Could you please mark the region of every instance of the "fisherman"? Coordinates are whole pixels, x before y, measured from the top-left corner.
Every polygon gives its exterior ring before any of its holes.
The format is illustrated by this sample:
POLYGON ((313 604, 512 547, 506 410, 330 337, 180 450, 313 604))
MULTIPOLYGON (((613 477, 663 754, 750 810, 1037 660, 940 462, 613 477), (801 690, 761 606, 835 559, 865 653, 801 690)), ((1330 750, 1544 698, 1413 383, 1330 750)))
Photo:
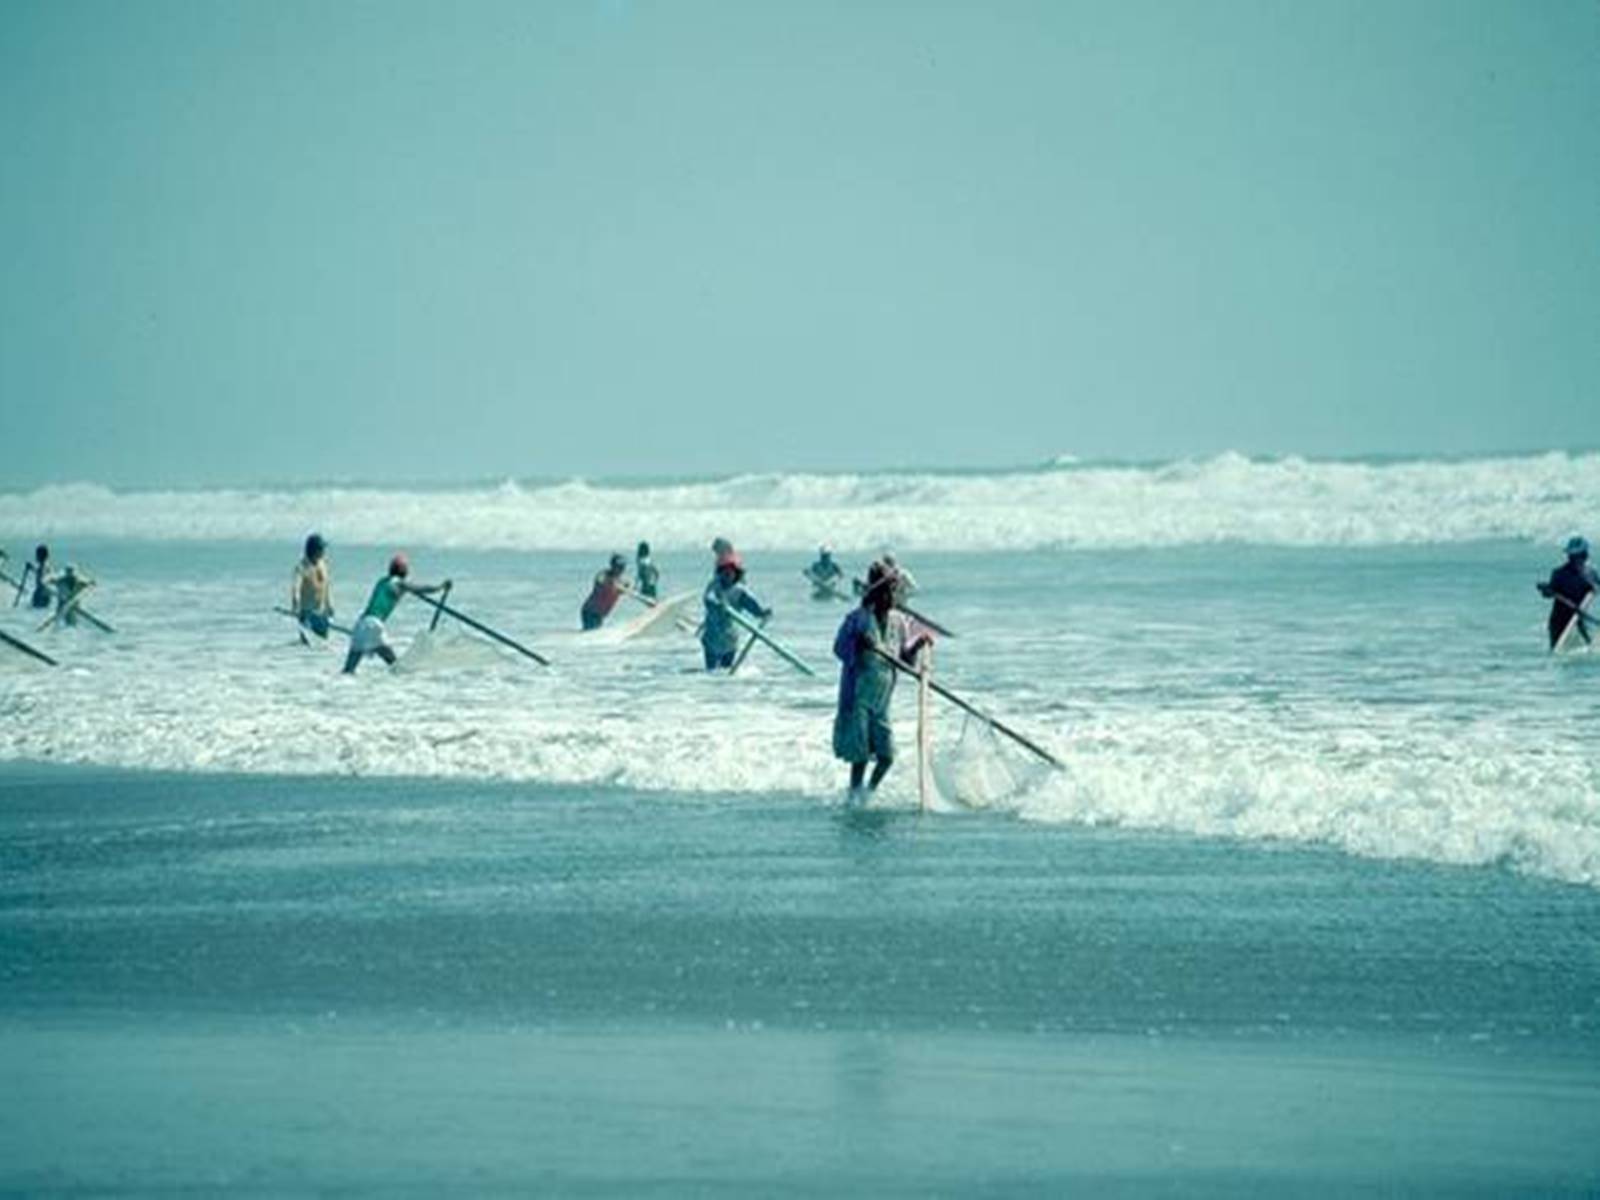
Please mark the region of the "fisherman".
POLYGON ((887 570, 895 576, 895 597, 897 602, 906 599, 918 590, 917 582, 911 572, 899 563, 893 551, 885 550, 881 560, 887 570))
MULTIPOLYGON (((69 563, 56 580, 55 592, 56 608, 55 621, 74 627, 77 623, 80 597, 95 583, 86 573, 81 573, 74 564, 69 563)), ((36 607, 40 607, 36 592, 34 603, 36 607)))
POLYGON ((34 579, 34 588, 31 594, 31 606, 36 609, 49 608, 55 600, 55 593, 52 586, 57 580, 49 566, 49 550, 47 545, 41 543, 36 547, 33 562, 25 564, 18 586, 18 598, 25 588, 31 571, 34 579))
POLYGON ((387 638, 384 623, 407 592, 423 597, 449 588, 452 582, 448 580, 436 585, 413 585, 406 582, 409 571, 408 558, 402 553, 396 553, 391 560, 387 575, 374 585, 365 609, 353 629, 343 673, 352 675, 365 655, 375 653, 392 667, 397 657, 387 638))
POLYGON ((1568 540, 1565 547, 1567 562, 1552 571, 1548 582, 1536 584, 1540 594, 1552 600, 1547 626, 1550 645, 1553 650, 1569 623, 1577 619, 1577 629, 1586 644, 1592 640, 1587 625, 1592 621, 1600 621, 1600 616, 1579 618, 1577 610, 1581 609, 1588 596, 1600 588, 1600 575, 1588 564, 1589 544, 1585 538, 1575 535, 1568 540))
POLYGON ((594 577, 591 592, 580 608, 580 620, 582 629, 586 631, 599 629, 624 592, 631 590, 626 581, 627 562, 621 553, 613 553, 606 568, 594 577))
MULTIPOLYGON (((917 584, 910 571, 900 565, 893 551, 885 551, 874 565, 880 565, 895 577, 894 592, 894 600, 896 604, 903 603, 917 588, 917 584)), ((853 580, 853 590, 858 597, 863 595, 870 583, 870 572, 869 583, 864 583, 859 579, 853 580)))
POLYGON ((833 740, 834 755, 849 764, 851 796, 861 795, 869 760, 876 760, 867 788, 875 791, 893 764, 895 750, 889 710, 898 671, 883 655, 911 664, 931 635, 913 627, 906 617, 893 608, 898 579, 886 563, 873 563, 859 604, 841 623, 834 642, 834 652, 842 665, 833 740))
POLYGON ((732 668, 738 653, 741 631, 740 625, 729 613, 740 608, 763 622, 771 617, 773 610, 765 607, 744 585, 745 571, 739 555, 728 545, 726 550, 720 553, 713 575, 703 594, 705 616, 700 635, 707 670, 732 668))
POLYGON ((329 623, 334 611, 331 599, 331 585, 325 539, 318 533, 312 532, 304 543, 304 556, 294 570, 291 586, 290 608, 303 628, 299 634, 302 644, 308 644, 304 630, 308 629, 320 638, 325 639, 329 636, 329 623))
POLYGON ((828 599, 840 595, 839 582, 843 576, 843 571, 834 559, 832 547, 826 543, 819 547, 817 560, 804 570, 804 574, 813 586, 813 599, 828 599))
POLYGON ((653 562, 649 542, 640 541, 637 546, 635 571, 637 580, 636 587, 638 594, 650 600, 656 599, 658 595, 659 570, 653 562))

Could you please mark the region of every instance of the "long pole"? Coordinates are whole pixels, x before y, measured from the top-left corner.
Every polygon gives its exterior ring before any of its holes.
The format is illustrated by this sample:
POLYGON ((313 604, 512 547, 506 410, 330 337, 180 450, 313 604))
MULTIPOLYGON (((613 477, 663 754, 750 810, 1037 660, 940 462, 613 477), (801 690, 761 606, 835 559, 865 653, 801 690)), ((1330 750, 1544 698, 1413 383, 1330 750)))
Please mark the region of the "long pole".
POLYGON ((918 682, 917 733, 919 809, 927 811, 930 786, 932 738, 930 706, 929 702, 933 648, 931 642, 925 642, 919 651, 918 668, 918 682))
POLYGON ((53 614, 37 627, 36 632, 42 632, 53 625, 66 621, 80 611, 80 607, 83 596, 95 585, 91 579, 72 594, 65 603, 60 605, 53 614))
POLYGON ((712 597, 730 618, 765 644, 792 666, 805 675, 814 676, 815 672, 809 665, 765 632, 757 625, 720 598, 712 597))
POLYGON ((747 639, 729 668, 729 675, 736 674, 755 645, 758 637, 752 633, 747 639))
POLYGON ((53 666, 59 665, 55 659, 25 642, 0 629, 0 640, 44 663, 53 666))
MULTIPOLYGON (((290 609, 280 606, 274 606, 273 611, 277 613, 298 621, 300 620, 299 614, 290 609)), ((352 636, 352 630, 348 627, 329 621, 327 627, 347 637, 352 636)))
POLYGON ((441 607, 435 609, 429 628, 430 632, 436 630, 444 612, 442 605, 447 600, 453 585, 453 580, 446 582, 440 597, 441 607))
MULTIPOLYGON (((895 600, 893 607, 899 611, 944 637, 957 637, 954 632, 919 611, 895 600)), ((860 594, 864 594, 868 587, 860 578, 853 581, 860 594)))
POLYGON ((550 666, 550 660, 513 639, 430 596, 413 591, 411 593, 424 602, 433 606, 441 612, 520 653, 544 666, 550 666))
MULTIPOLYGON (((1029 739, 942 685, 929 679, 928 684, 930 690, 975 717, 983 721, 996 731, 1006 736, 1048 763, 1059 768, 1064 766, 1058 759, 1029 739)), ((893 656, 874 646, 870 648, 898 671, 916 678, 919 673, 893 656)))

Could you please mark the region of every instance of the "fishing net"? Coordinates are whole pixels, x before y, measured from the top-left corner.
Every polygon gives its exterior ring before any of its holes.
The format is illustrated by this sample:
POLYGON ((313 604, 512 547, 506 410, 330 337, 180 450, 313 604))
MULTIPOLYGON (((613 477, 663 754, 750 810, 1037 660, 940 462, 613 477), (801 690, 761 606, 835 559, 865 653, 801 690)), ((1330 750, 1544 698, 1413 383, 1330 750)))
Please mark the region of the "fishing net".
POLYGON ((941 748, 933 755, 932 770, 940 795, 947 800, 969 808, 986 808, 1013 802, 1042 781, 1051 772, 1049 767, 1027 756, 1000 737, 987 722, 965 716, 956 743, 941 748))
POLYGON ((433 631, 423 630, 415 636, 397 663, 399 669, 415 672, 485 667, 503 662, 502 652, 492 643, 462 631, 445 627, 433 631))

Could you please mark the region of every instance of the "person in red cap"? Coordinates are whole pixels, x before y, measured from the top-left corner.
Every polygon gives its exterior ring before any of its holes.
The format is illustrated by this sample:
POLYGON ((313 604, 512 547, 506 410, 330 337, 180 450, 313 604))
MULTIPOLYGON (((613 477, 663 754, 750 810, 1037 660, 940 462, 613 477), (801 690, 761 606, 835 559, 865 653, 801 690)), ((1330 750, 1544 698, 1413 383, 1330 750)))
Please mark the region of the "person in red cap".
POLYGON ((375 584, 362 615, 353 628, 349 650, 343 669, 344 674, 353 674, 360 662, 367 654, 375 653, 392 667, 396 660, 396 654, 387 639, 384 623, 407 592, 419 595, 429 595, 450 587, 450 581, 435 585, 413 585, 406 582, 409 572, 409 561, 403 553, 397 553, 391 559, 387 575, 375 584))
POLYGON ((772 610, 764 606, 743 584, 745 573, 741 558, 731 546, 719 551, 714 572, 703 594, 705 617, 700 636, 707 671, 732 667, 738 653, 741 633, 740 625, 729 615, 731 610, 742 610, 764 622, 772 615, 772 610))
POLYGON ((892 766, 895 752, 889 709, 898 672, 887 657, 913 664, 924 642, 932 636, 914 625, 894 607, 900 580, 895 570, 880 561, 871 566, 859 606, 845 617, 836 635, 833 651, 842 664, 833 740, 834 756, 849 764, 851 795, 859 795, 864 785, 874 791, 892 766), (866 766, 876 759, 869 782, 866 778, 866 766))

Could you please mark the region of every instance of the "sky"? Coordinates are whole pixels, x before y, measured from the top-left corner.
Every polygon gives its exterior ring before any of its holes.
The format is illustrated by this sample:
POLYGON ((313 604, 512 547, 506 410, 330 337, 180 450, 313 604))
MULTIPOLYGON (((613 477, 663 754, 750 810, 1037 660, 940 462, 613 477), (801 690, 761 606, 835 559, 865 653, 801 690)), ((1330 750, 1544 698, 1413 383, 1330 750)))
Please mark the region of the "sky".
POLYGON ((919 2, 391 2, 7 0, 0 12, 0 490, 75 479, 138 487, 356 480, 406 482, 1026 465, 1062 455, 1140 460, 1217 454, 1469 454, 1593 445, 1600 361, 1600 5, 1584 2, 919 2))

